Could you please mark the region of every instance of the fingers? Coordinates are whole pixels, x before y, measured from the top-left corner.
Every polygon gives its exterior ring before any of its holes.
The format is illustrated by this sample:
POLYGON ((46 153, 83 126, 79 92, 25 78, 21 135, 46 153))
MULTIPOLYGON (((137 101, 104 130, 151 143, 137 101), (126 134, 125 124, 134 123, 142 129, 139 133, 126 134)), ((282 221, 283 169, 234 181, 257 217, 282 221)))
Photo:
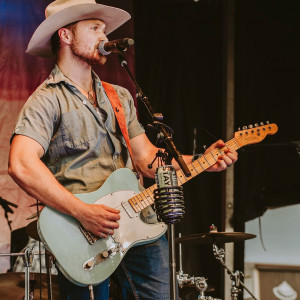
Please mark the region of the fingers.
POLYGON ((119 214, 120 212, 120 210, 115 209, 111 207, 105 205, 101 205, 102 207, 103 208, 108 211, 115 214, 119 214))
POLYGON ((118 220, 120 220, 120 210, 109 207, 105 205, 97 204, 87 204, 88 208, 88 214, 82 214, 80 220, 79 220, 83 227, 90 231, 101 238, 106 238, 110 235, 113 235, 115 230, 119 228, 118 220))

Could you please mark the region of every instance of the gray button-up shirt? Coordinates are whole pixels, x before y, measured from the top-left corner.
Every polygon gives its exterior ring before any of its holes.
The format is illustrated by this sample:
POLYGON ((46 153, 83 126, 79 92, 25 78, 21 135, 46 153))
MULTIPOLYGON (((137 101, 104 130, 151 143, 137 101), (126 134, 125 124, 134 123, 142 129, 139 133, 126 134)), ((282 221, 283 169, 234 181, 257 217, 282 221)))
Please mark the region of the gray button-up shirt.
MULTIPOLYGON (((116 169, 124 167, 132 168, 131 160, 123 137, 118 125, 109 100, 97 75, 93 71, 93 76, 98 104, 103 111, 105 118, 99 114, 88 100, 62 72, 56 65, 48 79, 38 87, 25 104, 20 113, 13 134, 19 134, 27 136, 40 143, 46 154, 41 158, 60 183, 73 193, 91 192, 99 188, 110 174, 116 169)), ((136 111, 132 97, 126 89, 113 85, 123 106, 130 139, 145 132, 136 118, 136 111)))

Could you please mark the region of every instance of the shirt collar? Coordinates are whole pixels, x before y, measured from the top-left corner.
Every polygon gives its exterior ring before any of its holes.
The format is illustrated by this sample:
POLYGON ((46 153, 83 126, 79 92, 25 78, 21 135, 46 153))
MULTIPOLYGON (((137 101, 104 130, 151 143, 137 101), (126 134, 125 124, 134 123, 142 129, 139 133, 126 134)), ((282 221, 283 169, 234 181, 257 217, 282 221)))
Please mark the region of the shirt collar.
MULTIPOLYGON (((70 85, 74 86, 74 84, 70 79, 66 77, 57 65, 56 64, 54 68, 52 71, 49 76, 46 80, 46 84, 49 85, 53 84, 57 84, 61 82, 65 82, 69 84, 70 85)), ((96 73, 92 70, 92 73, 93 79, 96 84, 96 86, 102 86, 100 79, 96 73)))

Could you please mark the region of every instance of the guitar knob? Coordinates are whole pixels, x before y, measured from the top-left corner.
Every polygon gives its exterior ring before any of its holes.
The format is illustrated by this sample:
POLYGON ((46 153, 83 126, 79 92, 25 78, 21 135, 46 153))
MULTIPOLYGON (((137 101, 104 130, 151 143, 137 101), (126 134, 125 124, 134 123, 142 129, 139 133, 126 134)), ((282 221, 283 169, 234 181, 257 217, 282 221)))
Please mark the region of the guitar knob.
POLYGON ((92 261, 88 261, 85 266, 87 269, 91 269, 94 265, 94 262, 92 261))
POLYGON ((102 258, 107 258, 109 256, 109 252, 107 251, 103 251, 101 254, 102 258))

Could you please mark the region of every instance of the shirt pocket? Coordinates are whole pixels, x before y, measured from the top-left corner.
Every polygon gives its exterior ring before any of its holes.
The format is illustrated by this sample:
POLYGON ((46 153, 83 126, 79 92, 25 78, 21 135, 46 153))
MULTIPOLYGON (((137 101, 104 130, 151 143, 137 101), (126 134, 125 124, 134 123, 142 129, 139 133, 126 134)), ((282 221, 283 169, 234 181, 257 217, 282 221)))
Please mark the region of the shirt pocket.
POLYGON ((96 139, 97 135, 97 123, 94 116, 89 112, 84 112, 79 109, 75 109, 77 110, 70 111, 62 114, 61 119, 62 141, 63 139, 64 146, 70 149, 74 149, 89 150, 89 141, 96 139))

